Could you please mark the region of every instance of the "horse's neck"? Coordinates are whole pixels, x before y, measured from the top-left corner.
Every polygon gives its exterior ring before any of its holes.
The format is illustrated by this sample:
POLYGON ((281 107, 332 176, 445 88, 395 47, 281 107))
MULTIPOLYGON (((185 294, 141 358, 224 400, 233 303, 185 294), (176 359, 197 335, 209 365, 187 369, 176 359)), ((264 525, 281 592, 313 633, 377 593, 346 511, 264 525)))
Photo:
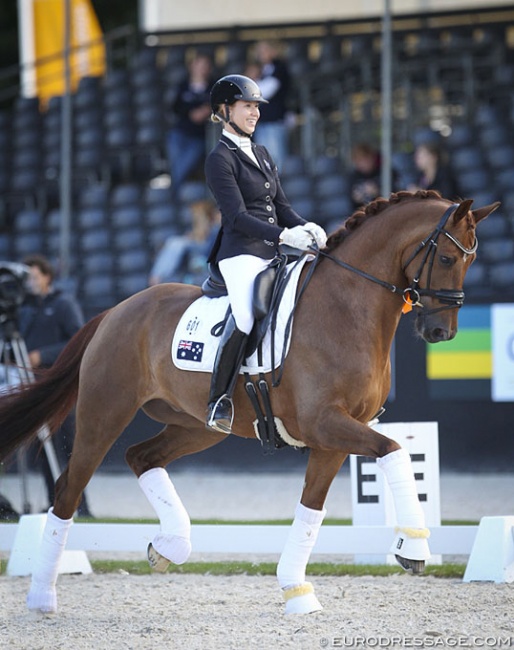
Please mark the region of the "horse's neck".
MULTIPOLYGON (((348 355, 348 347, 338 345, 342 341, 349 341, 368 350, 370 362, 381 366, 388 363, 390 348, 401 317, 402 302, 401 297, 380 285, 349 270, 342 268, 335 262, 325 258, 314 274, 309 289, 309 310, 313 315, 308 318, 310 334, 314 337, 322 332, 326 339, 325 345, 336 355, 348 355)), ((370 236, 363 227, 362 234, 356 231, 332 253, 333 257, 386 282, 399 286, 405 282, 401 267, 401 251, 389 233, 382 232, 379 236, 370 236)))
POLYGON ((374 362, 380 364, 386 362, 392 342, 401 314, 401 299, 384 288, 347 270, 343 269, 327 258, 313 276, 309 289, 306 309, 309 313, 308 319, 310 334, 313 338, 313 345, 320 346, 319 336, 323 339, 322 343, 334 357, 348 355, 348 349, 340 344, 344 341, 367 348, 371 356, 376 355, 374 362))

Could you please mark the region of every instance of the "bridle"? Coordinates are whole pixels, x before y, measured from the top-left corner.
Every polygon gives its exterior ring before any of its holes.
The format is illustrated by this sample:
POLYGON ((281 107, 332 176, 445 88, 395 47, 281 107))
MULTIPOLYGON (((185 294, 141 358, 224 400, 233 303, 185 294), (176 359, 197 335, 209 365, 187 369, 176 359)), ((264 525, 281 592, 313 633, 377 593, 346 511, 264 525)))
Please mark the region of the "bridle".
POLYGON ((471 248, 467 248, 449 232, 444 228, 453 213, 457 208, 459 204, 452 204, 444 213, 435 229, 424 239, 420 242, 403 267, 401 271, 406 272, 408 266, 422 253, 423 254, 419 268, 410 285, 403 290, 395 285, 371 275, 326 253, 322 250, 317 250, 316 253, 331 260, 343 268, 375 283, 402 297, 405 304, 404 311, 409 311, 412 307, 425 308, 420 299, 424 296, 435 298, 444 306, 422 312, 424 316, 447 309, 461 308, 465 297, 464 291, 455 289, 442 289, 436 290, 430 288, 433 267, 439 238, 442 234, 447 237, 466 255, 474 254, 478 247, 478 241, 476 237, 471 248), (427 282, 427 288, 420 288, 420 277, 428 263, 427 282))

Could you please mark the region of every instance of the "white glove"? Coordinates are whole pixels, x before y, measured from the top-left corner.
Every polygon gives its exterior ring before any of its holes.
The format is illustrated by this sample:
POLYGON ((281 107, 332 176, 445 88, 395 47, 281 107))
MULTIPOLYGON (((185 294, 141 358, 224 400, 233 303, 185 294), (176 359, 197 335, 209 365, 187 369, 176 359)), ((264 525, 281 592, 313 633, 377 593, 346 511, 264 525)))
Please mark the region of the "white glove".
POLYGON ((310 246, 314 243, 314 237, 310 233, 306 231, 304 225, 299 225, 290 229, 284 228, 279 238, 279 242, 286 245, 299 250, 308 250, 310 246))
POLYGON ((315 241, 316 244, 320 249, 325 247, 327 242, 327 235, 325 231, 322 227, 317 224, 313 222, 307 222, 303 227, 306 231, 310 233, 315 241))

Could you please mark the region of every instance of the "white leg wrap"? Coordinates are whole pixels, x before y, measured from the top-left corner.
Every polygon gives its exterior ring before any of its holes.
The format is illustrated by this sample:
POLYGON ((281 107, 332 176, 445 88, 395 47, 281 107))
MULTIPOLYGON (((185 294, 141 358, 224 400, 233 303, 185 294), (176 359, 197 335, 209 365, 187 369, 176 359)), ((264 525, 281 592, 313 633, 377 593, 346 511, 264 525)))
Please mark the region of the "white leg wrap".
POLYGON ((384 473, 393 496, 398 527, 396 537, 391 548, 391 552, 413 560, 424 560, 429 559, 430 553, 427 540, 429 532, 425 527, 425 516, 419 500, 409 453, 404 449, 399 449, 381 458, 377 459, 377 463, 384 473))
POLYGON ((139 483, 143 492, 154 509, 159 519, 161 532, 155 538, 152 543, 157 552, 175 564, 182 564, 186 562, 191 552, 190 534, 191 528, 189 516, 183 505, 167 472, 162 468, 154 468, 142 474, 139 478, 139 483))
POLYGON ((53 613, 57 611, 56 585, 59 563, 65 548, 69 530, 74 519, 62 520, 53 514, 53 508, 50 508, 47 517, 47 522, 45 526, 36 564, 32 577, 31 586, 27 598, 27 605, 30 610, 38 610, 45 613, 53 613))
POLYGON ((296 508, 294 520, 290 530, 288 538, 277 567, 277 576, 279 584, 283 591, 286 602, 286 613, 308 613, 321 610, 321 606, 315 595, 311 584, 305 581, 306 568, 313 548, 316 542, 320 528, 326 513, 325 508, 321 511, 310 509, 299 503, 296 508))

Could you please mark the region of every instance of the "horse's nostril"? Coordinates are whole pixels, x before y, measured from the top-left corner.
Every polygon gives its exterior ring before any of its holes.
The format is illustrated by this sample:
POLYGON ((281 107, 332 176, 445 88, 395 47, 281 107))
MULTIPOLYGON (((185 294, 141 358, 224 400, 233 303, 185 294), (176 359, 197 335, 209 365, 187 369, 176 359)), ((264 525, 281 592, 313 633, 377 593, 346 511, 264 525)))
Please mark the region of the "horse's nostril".
POLYGON ((442 328, 435 328, 432 332, 432 337, 434 341, 443 341, 448 339, 448 333, 446 329, 442 328))

